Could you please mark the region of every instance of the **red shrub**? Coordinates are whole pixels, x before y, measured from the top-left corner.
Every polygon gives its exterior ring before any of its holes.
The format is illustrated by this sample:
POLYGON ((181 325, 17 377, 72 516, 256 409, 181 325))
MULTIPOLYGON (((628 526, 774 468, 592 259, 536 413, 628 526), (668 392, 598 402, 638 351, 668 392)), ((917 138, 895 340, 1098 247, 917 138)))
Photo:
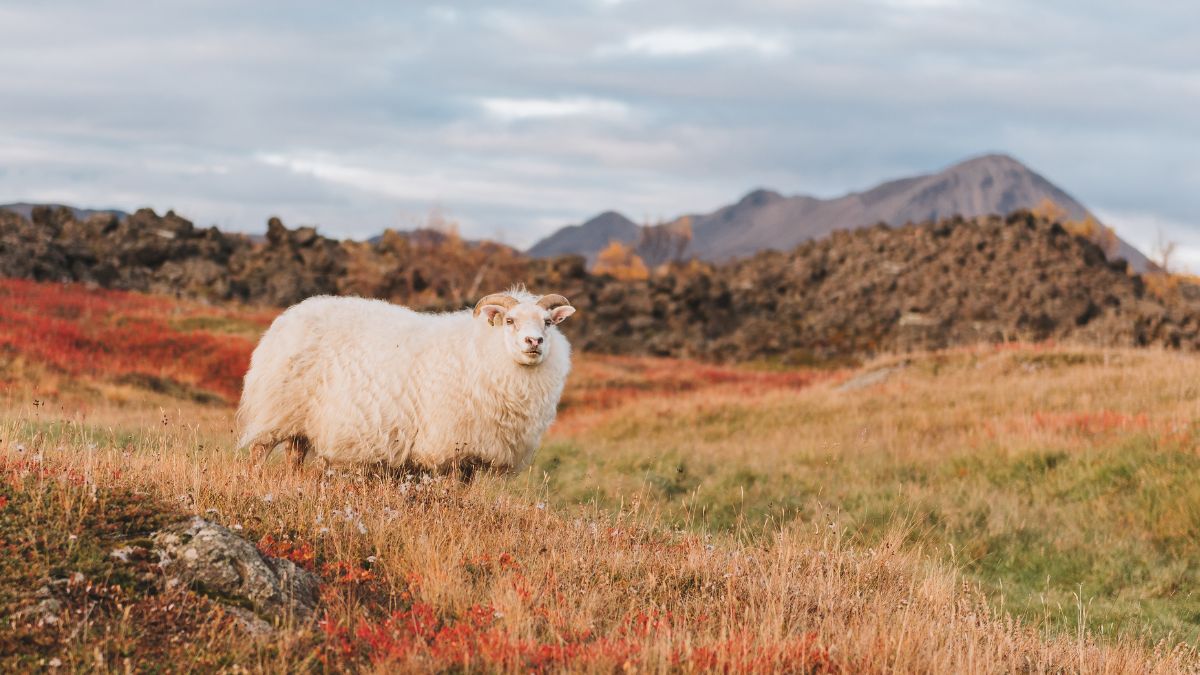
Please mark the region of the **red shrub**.
POLYGON ((293 541, 287 538, 277 539, 270 535, 265 535, 257 544, 258 551, 266 556, 286 559, 307 570, 311 571, 315 570, 316 555, 313 546, 307 542, 293 541))
MULTIPOLYGON (((338 670, 338 664, 329 664, 328 658, 341 658, 386 669, 397 668, 436 671, 514 670, 539 673, 578 670, 615 670, 638 666, 645 646, 677 631, 688 632, 689 622, 669 612, 648 610, 631 613, 610 636, 597 636, 591 631, 554 630, 542 641, 520 639, 506 632, 493 607, 475 604, 457 616, 445 616, 425 602, 414 602, 409 608, 376 618, 357 618, 348 626, 327 616, 320 624, 326 638, 325 663, 338 670)), ((835 673, 841 670, 814 632, 774 642, 763 642, 748 635, 739 635, 713 643, 698 641, 677 649, 670 660, 675 670, 735 673, 835 673)), ((545 614, 536 606, 530 608, 536 616, 545 614)))
POLYGON ((573 366, 575 374, 569 379, 560 406, 559 424, 555 427, 558 433, 572 434, 584 431, 587 425, 574 419, 582 413, 610 410, 639 399, 697 392, 731 393, 737 395, 802 389, 821 379, 835 375, 832 371, 805 370, 761 371, 740 367, 708 364, 682 359, 589 355, 578 358, 573 366))
POLYGON ((68 374, 110 378, 139 374, 178 381, 218 393, 232 401, 238 396, 253 345, 247 338, 196 331, 179 331, 162 320, 180 307, 163 298, 116 291, 89 289, 79 285, 48 284, 0 278, 0 350, 68 374))
POLYGON ((322 576, 328 581, 335 584, 352 585, 361 584, 375 580, 373 572, 360 566, 342 561, 335 561, 324 565, 322 569, 322 576))

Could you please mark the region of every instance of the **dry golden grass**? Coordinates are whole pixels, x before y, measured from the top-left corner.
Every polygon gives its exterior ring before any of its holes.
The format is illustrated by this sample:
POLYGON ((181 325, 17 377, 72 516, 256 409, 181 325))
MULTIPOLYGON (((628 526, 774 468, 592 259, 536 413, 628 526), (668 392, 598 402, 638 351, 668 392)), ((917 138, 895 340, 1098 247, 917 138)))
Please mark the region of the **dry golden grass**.
MULTIPOLYGON (((611 507, 632 494, 656 505, 666 523, 725 531, 756 530, 762 522, 810 521, 829 511, 855 543, 869 545, 886 537, 898 522, 911 524, 910 543, 956 565, 983 586, 992 602, 1043 628, 1071 633, 1080 619, 1098 633, 1197 643, 1198 599, 1194 596, 1200 500, 1193 478, 1200 467, 1196 419, 1200 365, 1192 355, 1152 351, 1106 351, 1043 347, 966 350, 919 356, 882 383, 856 391, 837 391, 837 382, 850 374, 797 391, 772 389, 752 397, 740 392, 702 391, 661 399, 649 398, 574 420, 570 412, 537 460, 551 493, 562 505, 587 499, 611 507)), ((885 367, 903 359, 886 359, 865 368, 885 367)))
MULTIPOLYGON (((90 489, 147 491, 165 511, 207 515, 283 552, 310 550, 327 582, 322 625, 289 627, 268 642, 249 642, 211 617, 205 645, 221 656, 202 667, 262 670, 672 671, 799 672, 1180 672, 1200 664, 1181 629, 1192 601, 1170 585, 1187 583, 1199 508, 1186 471, 1195 466, 1194 424, 1200 368, 1190 356, 1162 352, 1023 347, 958 351, 878 361, 866 369, 908 363, 878 384, 841 392, 851 372, 761 372, 646 359, 581 357, 562 418, 529 474, 513 478, 485 476, 470 485, 341 469, 325 474, 314 464, 292 474, 279 462, 252 476, 233 443, 231 411, 147 392, 98 401, 92 387, 46 400, 32 387, 14 389, 0 428, 0 459, 14 467, 35 457, 55 475, 81 475, 58 526, 38 534, 48 542, 78 530, 94 503, 83 497, 90 489), (1060 573, 1052 563, 1072 549, 1123 561, 1116 575, 1134 571, 1123 589, 1074 588, 1074 579, 1104 576, 1064 566, 1069 582, 1050 577, 1039 591, 1029 575, 1060 573), (1163 620, 1093 622, 1098 591, 1162 614, 1163 620), (1174 577, 1144 583, 1135 577, 1157 564, 1174 577), (1016 532, 1037 532, 1033 549, 1007 544, 1016 532)), ((96 666, 95 643, 78 639, 50 647, 67 666, 80 671, 96 666)), ((130 667, 153 668, 155 658, 132 653, 130 667)), ((119 630, 133 633, 146 627, 129 619, 119 630)))
POLYGON ((0 636, 0 670, 61 665, 72 670, 453 671, 999 672, 1175 672, 1198 669, 1200 494, 1193 478, 1200 469, 1200 360, 1182 353, 1012 345, 878 359, 861 370, 767 370, 661 359, 579 356, 555 426, 529 472, 515 477, 484 476, 471 484, 345 468, 289 472, 279 462, 252 476, 235 448, 229 384, 268 316, 124 294, 12 282, 0 371, 0 611, 12 630, 0 636), (165 589, 149 562, 130 570, 108 557, 111 548, 186 514, 203 515, 240 530, 266 551, 312 568, 326 580, 319 624, 283 626, 269 641, 249 640, 214 601, 187 589, 165 589), (65 578, 63 623, 39 627, 10 618, 38 600, 34 588, 65 578), (216 345, 229 353, 215 362, 177 358, 198 345, 216 345), (111 340, 150 344, 157 359, 140 359, 111 340))

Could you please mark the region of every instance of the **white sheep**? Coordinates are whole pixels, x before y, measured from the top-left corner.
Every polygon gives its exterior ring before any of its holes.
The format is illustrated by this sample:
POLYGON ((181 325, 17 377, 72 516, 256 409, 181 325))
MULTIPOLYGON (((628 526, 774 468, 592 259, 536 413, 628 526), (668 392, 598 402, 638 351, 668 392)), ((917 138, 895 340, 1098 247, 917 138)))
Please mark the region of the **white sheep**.
POLYGON ((330 462, 382 463, 392 467, 447 471, 485 466, 504 471, 526 468, 552 420, 570 368, 570 345, 556 326, 576 311, 562 295, 535 296, 520 288, 483 297, 472 310, 438 314, 421 313, 379 300, 322 296, 307 299, 277 316, 253 352, 238 411, 240 446, 250 446, 253 463, 262 462, 279 443, 286 443, 293 464, 299 466, 309 451, 330 462))

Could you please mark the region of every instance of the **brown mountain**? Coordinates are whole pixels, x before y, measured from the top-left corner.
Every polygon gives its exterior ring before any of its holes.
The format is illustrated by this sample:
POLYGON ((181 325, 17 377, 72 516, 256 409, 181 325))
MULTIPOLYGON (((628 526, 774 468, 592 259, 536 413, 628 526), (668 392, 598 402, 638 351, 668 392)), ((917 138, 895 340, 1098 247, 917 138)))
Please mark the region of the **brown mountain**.
POLYGON ((626 242, 637 241, 640 235, 640 227, 622 214, 612 211, 607 211, 596 216, 581 225, 566 226, 535 244, 527 253, 535 257, 549 257, 566 254, 577 254, 584 255, 590 264, 595 262, 596 254, 612 240, 626 242))
MULTIPOLYGON (((762 250, 788 250, 805 241, 825 236, 833 232, 883 223, 894 225, 931 221, 957 215, 967 218, 1033 208, 1048 198, 1066 211, 1068 218, 1081 219, 1090 214, 1085 207, 1056 185, 1008 155, 992 154, 967 160, 936 173, 889 181, 868 190, 830 199, 801 196, 786 197, 770 190, 755 190, 736 203, 710 213, 692 216, 693 238, 688 254, 698 258, 719 261, 748 256, 762 250)), ((555 253, 579 253, 591 257, 610 240, 597 228, 589 228, 590 223, 563 229, 531 248, 530 255, 545 255, 543 244, 553 240, 555 253)), ((1133 247, 1119 240, 1116 255, 1127 259, 1136 270, 1145 270, 1150 262, 1133 247)), ((627 237, 610 237, 634 243, 639 234, 634 228, 627 237)))

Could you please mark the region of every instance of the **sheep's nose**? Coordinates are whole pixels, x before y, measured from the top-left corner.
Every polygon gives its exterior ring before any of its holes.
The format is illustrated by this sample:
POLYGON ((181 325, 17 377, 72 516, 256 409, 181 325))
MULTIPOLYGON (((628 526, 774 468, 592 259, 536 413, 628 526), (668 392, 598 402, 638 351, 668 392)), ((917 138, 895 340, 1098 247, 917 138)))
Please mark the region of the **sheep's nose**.
POLYGON ((544 338, 540 336, 535 337, 533 336, 528 336, 524 338, 526 343, 531 347, 537 347, 541 345, 544 340, 544 338))

